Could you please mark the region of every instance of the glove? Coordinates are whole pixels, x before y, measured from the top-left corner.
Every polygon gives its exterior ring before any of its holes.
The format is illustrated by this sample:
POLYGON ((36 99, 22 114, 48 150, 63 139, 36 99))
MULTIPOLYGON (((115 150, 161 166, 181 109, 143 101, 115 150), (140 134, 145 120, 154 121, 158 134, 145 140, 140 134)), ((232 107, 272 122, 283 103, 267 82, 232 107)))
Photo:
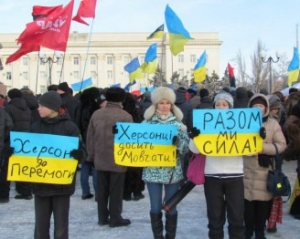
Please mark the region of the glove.
POLYGON ((193 139, 193 138, 198 136, 200 134, 200 130, 195 127, 194 126, 188 134, 191 139, 193 139))
POLYGON ((112 128, 112 130, 113 134, 117 134, 118 132, 117 126, 115 124, 112 128))
POLYGON ((176 146, 179 144, 179 138, 177 136, 173 136, 172 143, 175 147, 176 146))
POLYGON ((266 137, 266 132, 265 127, 261 127, 259 133, 260 137, 263 139, 267 138, 266 137))
POLYGON ((261 167, 268 168, 271 164, 271 156, 263 154, 258 154, 258 162, 261 167))
POLYGON ((80 161, 82 161, 84 156, 83 151, 78 149, 75 149, 70 152, 70 156, 74 158, 75 159, 76 159, 80 161))
POLYGON ((3 151, 3 155, 4 159, 8 159, 13 154, 14 150, 14 148, 9 146, 5 146, 7 147, 4 147, 3 151))

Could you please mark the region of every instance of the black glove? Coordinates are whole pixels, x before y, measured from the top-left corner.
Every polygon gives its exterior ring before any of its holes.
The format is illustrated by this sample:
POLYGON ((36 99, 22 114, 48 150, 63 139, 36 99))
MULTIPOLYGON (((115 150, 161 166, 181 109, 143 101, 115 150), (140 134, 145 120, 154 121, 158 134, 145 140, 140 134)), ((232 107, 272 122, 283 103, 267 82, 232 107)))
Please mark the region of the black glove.
POLYGON ((258 162, 261 167, 268 168, 271 164, 271 156, 269 155, 262 154, 258 154, 258 162))
POLYGON ((14 152, 14 148, 9 146, 5 146, 3 150, 3 155, 4 159, 8 159, 13 153, 14 152))
POLYGON ((90 161, 85 161, 85 163, 93 167, 94 167, 94 162, 90 161))
POLYGON ((118 132, 117 125, 114 125, 112 128, 112 130, 113 134, 117 134, 118 132))
POLYGON ((198 136, 200 134, 200 130, 195 127, 194 126, 188 134, 191 139, 193 139, 193 138, 198 136))
POLYGON ((84 157, 84 154, 82 150, 78 149, 75 149, 70 152, 70 156, 77 160, 82 161, 84 157))
POLYGON ((179 138, 177 136, 173 136, 172 143, 175 147, 176 146, 179 144, 179 138))
POLYGON ((265 127, 261 127, 259 133, 260 137, 263 139, 267 138, 266 137, 266 131, 265 127))

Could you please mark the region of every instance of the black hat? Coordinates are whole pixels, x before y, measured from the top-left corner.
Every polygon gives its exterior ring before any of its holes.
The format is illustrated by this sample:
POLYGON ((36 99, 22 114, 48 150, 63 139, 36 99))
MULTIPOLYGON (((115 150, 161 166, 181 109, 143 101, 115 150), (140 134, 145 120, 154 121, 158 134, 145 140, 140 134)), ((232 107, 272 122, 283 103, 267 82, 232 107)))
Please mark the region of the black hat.
POLYGON ((206 89, 204 88, 199 91, 200 98, 206 97, 209 96, 209 91, 206 89))
POLYGON ((58 85, 58 90, 61 90, 65 92, 65 93, 69 92, 69 87, 67 82, 63 82, 58 85))
POLYGON ((108 88, 106 92, 106 100, 112 102, 123 102, 125 100, 126 94, 125 90, 121 88, 115 87, 110 87, 112 88, 108 88))
POLYGON ((45 93, 39 98, 39 103, 44 106, 55 111, 59 112, 60 107, 62 104, 61 96, 56 92, 54 91, 50 91, 45 93))
POLYGON ((254 98, 250 103, 250 107, 252 107, 257 104, 260 104, 266 106, 264 107, 268 107, 268 103, 266 101, 263 97, 256 97, 258 98, 254 98))
POLYGON ((8 91, 8 96, 10 99, 17 98, 21 98, 22 96, 22 92, 18 89, 14 88, 8 91))

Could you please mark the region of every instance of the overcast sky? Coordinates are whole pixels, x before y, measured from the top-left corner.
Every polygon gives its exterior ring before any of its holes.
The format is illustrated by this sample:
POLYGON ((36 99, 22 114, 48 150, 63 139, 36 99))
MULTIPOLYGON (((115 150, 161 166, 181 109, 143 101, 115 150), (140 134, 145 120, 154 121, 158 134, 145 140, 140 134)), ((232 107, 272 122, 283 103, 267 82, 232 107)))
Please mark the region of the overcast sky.
MULTIPOLYGON (((240 49, 247 62, 253 52, 259 39, 265 45, 268 50, 266 55, 275 57, 276 50, 287 55, 288 60, 291 60, 293 52, 293 47, 296 46, 296 26, 300 19, 300 0, 294 0, 190 0, 98 0, 94 25, 93 32, 145 32, 150 34, 160 25, 164 22, 164 11, 167 4, 173 9, 182 21, 186 29, 190 32, 218 32, 220 40, 224 43, 221 45, 220 66, 220 73, 224 71, 228 62, 235 66, 234 59, 240 49)), ((24 1, 16 0, 1 0, 0 9, 1 22, 0 23, 0 33, 21 33, 25 28, 25 24, 32 21, 31 13, 33 5, 37 5, 52 6, 61 4, 66 5, 70 0, 28 0, 24 1)), ((89 32, 91 28, 73 21, 71 27, 71 31, 89 32)), ((73 12, 73 16, 76 13, 80 0, 75 0, 75 6, 73 12)), ((250 72, 250 67, 248 67, 246 72, 250 72)), ((203 53, 199 51, 199 57, 203 53)), ((88 18, 87 22, 92 22, 88 18)))

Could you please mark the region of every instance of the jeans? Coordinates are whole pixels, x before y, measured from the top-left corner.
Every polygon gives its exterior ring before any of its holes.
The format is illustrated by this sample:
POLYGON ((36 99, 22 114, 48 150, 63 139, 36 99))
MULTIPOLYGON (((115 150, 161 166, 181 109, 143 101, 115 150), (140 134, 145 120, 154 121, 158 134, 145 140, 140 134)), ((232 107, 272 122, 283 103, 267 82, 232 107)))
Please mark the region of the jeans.
MULTIPOLYGON (((155 214, 159 214, 161 212, 162 206, 163 201, 165 202, 169 200, 178 190, 180 186, 180 182, 177 183, 167 184, 158 183, 146 182, 149 194, 150 200, 150 208, 151 206, 150 212, 155 214), (164 186, 165 191, 164 200, 162 198, 163 188, 164 186)), ((177 210, 175 206, 170 212, 171 213, 168 214, 173 215, 177 214, 177 210)))
POLYGON ((89 178, 90 172, 92 172, 93 184, 93 185, 95 192, 96 196, 97 194, 97 188, 96 179, 97 173, 95 169, 91 164, 84 162, 81 166, 81 172, 80 179, 82 191, 82 195, 86 195, 91 194, 89 183, 89 178))

